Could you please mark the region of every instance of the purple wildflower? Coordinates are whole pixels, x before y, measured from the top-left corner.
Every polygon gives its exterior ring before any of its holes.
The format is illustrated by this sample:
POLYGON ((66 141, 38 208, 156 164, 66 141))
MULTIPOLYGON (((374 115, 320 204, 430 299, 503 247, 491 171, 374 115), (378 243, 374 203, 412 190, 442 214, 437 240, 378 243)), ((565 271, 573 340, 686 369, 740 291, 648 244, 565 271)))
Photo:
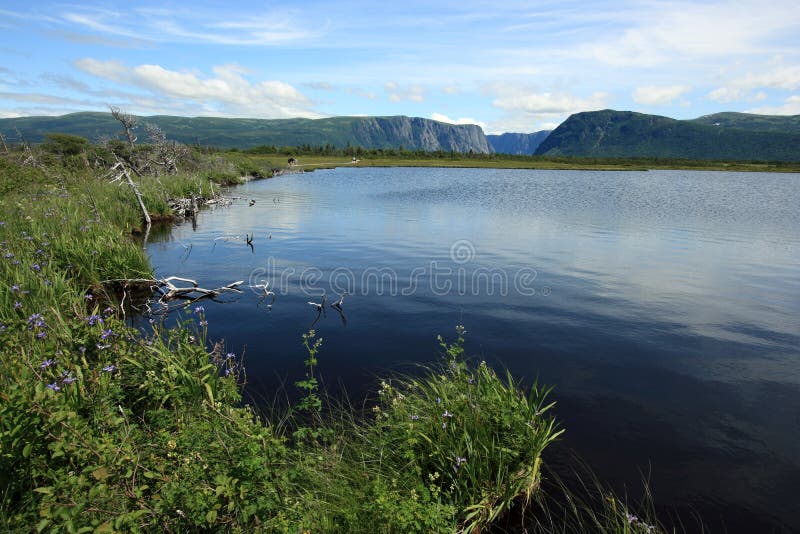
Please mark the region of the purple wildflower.
POLYGON ((94 297, 93 296, 92 294, 86 294, 84 298, 88 301, 92 301, 94 297))
POLYGON ((226 375, 224 376, 229 376, 233 371, 233 369, 231 368, 227 368, 224 373, 226 375))
POLYGON ((199 322, 200 326, 206 327, 207 325, 208 327, 208 322, 204 320, 199 322))
POLYGON ((46 359, 40 364, 40 368, 44 369, 56 363, 56 361, 52 359, 46 359))
POLYGON ((11 291, 14 292, 21 290, 19 289, 21 288, 17 285, 12 285, 11 287, 11 291))
POLYGON ((102 368, 102 371, 110 373, 114 372, 117 369, 115 365, 112 364, 102 368))
POLYGON ((47 334, 47 332, 43 331, 41 331, 37 333, 36 336, 38 339, 42 339, 46 338, 47 334))
POLYGON ((103 325, 103 318, 99 315, 92 315, 85 318, 85 319, 90 326, 92 326, 98 323, 103 325))
POLYGON ((638 517, 626 511, 625 513, 626 517, 627 520, 629 524, 632 524, 638 521, 638 517))
POLYGON ((447 410, 445 410, 445 411, 442 415, 443 418, 446 417, 452 418, 453 416, 454 415, 447 410))
POLYGON ((413 414, 415 415, 411 415, 411 420, 414 421, 419 420, 419 415, 413 414))
POLYGON ((21 309, 23 306, 22 302, 16 301, 14 303, 14 309, 21 309))
POLYGON ((197 306, 196 308, 195 306, 194 312, 195 314, 199 314, 204 313, 204 307, 202 306, 197 306))
POLYGON ((108 316, 114 313, 114 309, 110 307, 108 307, 103 310, 103 314, 107 316, 108 316))
POLYGON ((101 335, 101 339, 105 340, 106 339, 115 335, 112 329, 107 329, 106 331, 105 329, 101 335))
POLYGON ((37 263, 35 263, 30 266, 30 268, 31 270, 37 272, 41 271, 41 266, 37 263))
POLYGON ((468 384, 470 385, 474 384, 474 379, 472 378, 468 378, 467 381, 468 384))
POLYGON ((461 466, 467 462, 467 458, 463 457, 456 456, 455 461, 455 467, 457 471, 461 466))
POLYGON ((4 255, 5 259, 10 259, 14 257, 14 255, 12 253, 8 252, 4 255))
POLYGON ((437 404, 441 404, 442 401, 440 397, 437 397, 436 402, 437 404))
POLYGON ((61 388, 59 387, 57 383, 51 383, 46 386, 47 388, 52 390, 55 391, 60 391, 61 388))
POLYGON ((109 344, 99 344, 99 343, 95 345, 99 350, 103 350, 111 347, 111 345, 109 344))
POLYGON ((229 360, 235 357, 235 353, 230 352, 232 353, 227 353, 225 359, 229 360))
POLYGON ((62 384, 70 384, 76 381, 78 379, 69 375, 62 377, 62 384))

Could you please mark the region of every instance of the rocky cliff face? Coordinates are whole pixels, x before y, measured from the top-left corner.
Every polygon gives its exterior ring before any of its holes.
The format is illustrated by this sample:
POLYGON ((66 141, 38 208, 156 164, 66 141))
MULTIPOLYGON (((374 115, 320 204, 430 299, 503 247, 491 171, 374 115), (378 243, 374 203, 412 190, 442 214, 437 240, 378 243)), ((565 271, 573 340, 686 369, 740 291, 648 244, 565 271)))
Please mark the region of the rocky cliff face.
POLYGON ((355 144, 366 147, 381 147, 385 148, 402 146, 407 149, 420 149, 428 151, 443 150, 445 151, 487 153, 493 152, 481 128, 476 125, 452 125, 427 119, 402 116, 394 117, 365 117, 354 122, 352 126, 355 144))
POLYGON ((506 133, 498 135, 488 135, 486 136, 494 152, 503 154, 524 155, 533 155, 538 147, 547 137, 552 130, 545 130, 532 133, 506 133))
MULTIPOLYGON (((452 125, 427 119, 402 116, 384 117, 334 117, 318 119, 246 119, 203 117, 154 116, 140 118, 142 124, 151 122, 160 126, 170 140, 222 147, 247 148, 260 145, 291 146, 307 145, 318 146, 330 145, 341 148, 347 145, 369 148, 397 148, 402 145, 405 149, 416 150, 488 153, 492 150, 481 128, 476 125, 452 125)), ((40 142, 48 132, 60 132, 78 135, 94 140, 102 136, 115 136, 120 128, 108 113, 83 112, 56 117, 29 117, 0 119, 0 132, 12 132, 19 129, 28 141, 40 142)))

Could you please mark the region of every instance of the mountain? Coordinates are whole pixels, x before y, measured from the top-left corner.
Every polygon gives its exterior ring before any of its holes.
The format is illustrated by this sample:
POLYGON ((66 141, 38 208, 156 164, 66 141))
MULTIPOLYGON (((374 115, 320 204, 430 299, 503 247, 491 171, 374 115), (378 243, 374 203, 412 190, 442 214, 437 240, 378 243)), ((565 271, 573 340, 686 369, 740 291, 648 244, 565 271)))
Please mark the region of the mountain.
POLYGON ((536 155, 595 157, 647 157, 726 160, 800 161, 800 129, 796 126, 800 116, 788 117, 722 113, 691 120, 678 120, 666 117, 626 111, 603 110, 574 114, 554 130, 537 148, 536 155))
MULTIPOLYGON (((454 125, 426 119, 401 116, 385 117, 337 117, 318 119, 250 119, 205 117, 150 116, 139 118, 140 124, 151 123, 160 127, 170 139, 184 143, 216 146, 224 148, 247 148, 261 145, 292 146, 304 145, 323 146, 327 144, 342 148, 348 145, 369 148, 396 148, 402 145, 406 149, 438 150, 462 152, 490 153, 491 148, 481 128, 476 125, 454 125)), ((41 142, 47 133, 68 133, 81 136, 93 141, 103 137, 116 137, 121 128, 109 113, 82 112, 55 117, 28 117, 0 119, 0 131, 10 139, 16 138, 16 129, 30 142, 41 142)), ((145 134, 140 126, 137 131, 143 142, 145 134)))
POLYGON ((800 133, 800 115, 788 116, 773 116, 731 112, 723 112, 700 117, 691 121, 696 123, 727 128, 736 128, 754 131, 768 131, 800 133))
POLYGON ((497 153, 517 155, 533 155, 540 144, 550 134, 551 129, 528 134, 522 133, 506 133, 498 135, 488 135, 486 136, 493 151, 497 153))

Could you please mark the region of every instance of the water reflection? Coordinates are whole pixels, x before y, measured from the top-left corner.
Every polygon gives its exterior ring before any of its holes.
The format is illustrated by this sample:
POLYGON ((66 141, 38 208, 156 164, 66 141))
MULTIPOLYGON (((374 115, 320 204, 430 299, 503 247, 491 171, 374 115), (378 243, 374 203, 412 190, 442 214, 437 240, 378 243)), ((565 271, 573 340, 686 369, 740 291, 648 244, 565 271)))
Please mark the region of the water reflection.
POLYGON ((178 226, 167 241, 153 240, 148 249, 159 276, 180 275, 215 288, 243 278, 251 286, 233 306, 205 307, 212 337, 227 339, 228 348, 246 356, 250 394, 271 399, 275 388, 303 376, 300 336, 312 322, 325 340, 319 368, 332 390, 342 385, 356 398, 372 386, 375 375, 436 358, 436 334, 449 334, 459 322, 468 327, 468 350, 520 376, 556 385, 558 412, 567 430, 564 445, 576 448, 606 480, 637 487, 641 471, 648 471, 658 503, 668 507, 693 506, 712 524, 723 515, 729 531, 784 525, 800 530, 791 488, 800 486, 800 249, 800 189, 795 175, 685 172, 586 172, 426 169, 339 169, 245 184, 236 194, 257 201, 201 212, 196 227, 178 226), (346 317, 329 306, 346 291, 346 317), (260 285, 267 281, 275 295, 266 306, 260 285), (329 301, 319 313, 309 302, 320 303, 324 293, 329 301))

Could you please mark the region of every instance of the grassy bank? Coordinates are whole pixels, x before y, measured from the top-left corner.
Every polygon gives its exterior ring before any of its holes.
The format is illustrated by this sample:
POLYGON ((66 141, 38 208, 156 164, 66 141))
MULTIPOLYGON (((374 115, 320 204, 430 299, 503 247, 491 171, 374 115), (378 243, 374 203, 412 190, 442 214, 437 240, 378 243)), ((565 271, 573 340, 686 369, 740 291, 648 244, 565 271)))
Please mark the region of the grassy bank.
MULTIPOLYGON (((534 511, 544 502, 540 493, 546 447, 561 433, 547 400, 548 388, 526 387, 480 363, 472 364, 463 355, 463 328, 458 328, 454 341, 441 341, 441 353, 428 370, 414 376, 388 378, 376 386, 375 399, 365 411, 330 403, 318 389, 317 376, 325 371, 322 342, 312 331, 298 342, 298 358, 306 358, 307 374, 296 382, 304 396, 289 412, 262 414, 242 402, 245 357, 228 351, 207 327, 202 302, 189 305, 182 325, 166 329, 155 319, 150 333, 129 328, 119 297, 128 295, 125 285, 104 283, 112 279, 153 277, 136 233, 142 229, 141 212, 127 183, 111 183, 106 166, 91 163, 104 157, 100 148, 83 146, 71 154, 61 147, 31 157, 23 149, 0 157, 0 530, 12 532, 208 531, 221 532, 477 532, 525 506, 534 511)), ((182 158, 179 172, 169 175, 144 174, 134 177, 148 210, 158 218, 170 218, 168 199, 191 194, 203 196, 246 173, 257 173, 271 165, 245 156, 191 151, 182 158)), ((608 515, 608 532, 649 532, 652 528, 617 501, 608 515)), ((537 531, 563 530, 568 522, 540 521, 537 531)))

